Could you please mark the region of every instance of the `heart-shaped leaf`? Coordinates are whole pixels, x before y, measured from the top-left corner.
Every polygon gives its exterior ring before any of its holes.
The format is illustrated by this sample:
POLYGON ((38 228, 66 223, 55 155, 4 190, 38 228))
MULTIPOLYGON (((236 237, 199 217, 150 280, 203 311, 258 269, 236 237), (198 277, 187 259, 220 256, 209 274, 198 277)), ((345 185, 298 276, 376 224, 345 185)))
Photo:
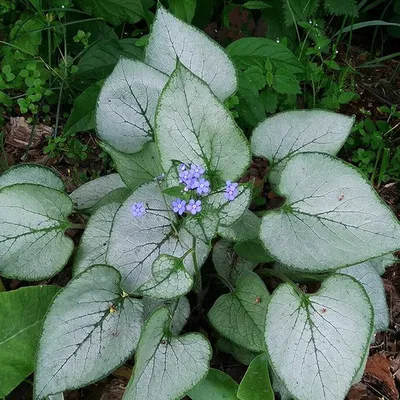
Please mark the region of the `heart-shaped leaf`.
POLYGON ((275 371, 295 399, 303 400, 335 400, 344 398, 362 365, 364 357, 368 350, 373 327, 373 310, 367 294, 361 285, 352 278, 344 275, 333 275, 325 280, 317 293, 309 295, 303 294, 296 288, 288 284, 282 284, 274 292, 268 305, 265 330, 265 337, 269 358, 275 371))
POLYGON ((144 317, 146 321, 154 311, 162 307, 168 308, 171 316, 170 329, 173 335, 179 335, 183 328, 185 326, 190 315, 190 304, 187 297, 182 297, 178 299, 167 300, 163 300, 147 297, 143 297, 144 311, 144 317))
POLYGON ((74 275, 81 273, 89 267, 96 264, 106 264, 106 256, 112 225, 115 215, 121 205, 117 203, 111 203, 100 208, 91 216, 89 220, 80 242, 74 261, 73 270, 74 268, 74 275))
POLYGON ((238 185, 238 194, 232 201, 228 201, 224 195, 224 188, 217 192, 208 196, 207 197, 205 202, 218 211, 219 219, 220 219, 219 224, 221 227, 225 227, 230 226, 238 220, 247 210, 250 204, 252 197, 252 184, 247 183, 238 185))
POLYGON ((379 275, 383 275, 385 272, 387 267, 388 267, 398 262, 398 258, 396 257, 392 254, 388 254, 381 257, 378 257, 365 262, 364 264, 367 264, 374 268, 378 273, 379 275))
POLYGON ((340 150, 351 131, 355 119, 341 114, 320 110, 301 110, 284 112, 268 118, 256 127, 252 134, 251 143, 253 154, 268 159, 273 166, 270 172, 269 179, 275 184, 278 182, 279 174, 288 158, 297 153, 304 152, 321 152, 335 155, 340 150))
POLYGON ((82 185, 69 195, 74 203, 76 209, 80 211, 95 210, 101 200, 106 196, 118 189, 127 189, 119 174, 113 173, 90 181, 82 185))
POLYGON ((190 25, 187 24, 175 17, 160 5, 157 11, 149 41, 146 49, 145 62, 155 68, 170 76, 176 66, 177 59, 194 74, 198 76, 207 83, 218 98, 223 101, 230 96, 236 91, 237 84, 235 68, 228 56, 220 46, 203 32, 190 25))
POLYGON ((237 254, 247 260, 253 261, 255 263, 267 263, 275 261, 270 254, 266 252, 263 246, 259 240, 251 240, 247 241, 242 241, 235 244, 233 249, 237 254))
POLYGON ((344 115, 332 112, 321 110, 303 110, 299 111, 289 111, 278 114, 267 119, 257 126, 252 135, 251 142, 253 153, 254 155, 267 158, 271 163, 275 164, 299 152, 321 152, 335 155, 343 145, 352 128, 354 122, 354 118, 344 115))
POLYGON ((191 390, 187 395, 193 400, 237 400, 238 384, 228 375, 222 371, 211 368, 208 373, 206 378, 204 379, 191 390))
POLYGON ((267 357, 265 353, 263 353, 254 358, 247 370, 239 386, 237 397, 241 400, 274 400, 275 398, 271 385, 269 374, 267 357))
POLYGON ((270 296, 266 288, 264 283, 258 275, 250 271, 244 271, 240 277, 236 281, 236 289, 230 293, 219 297, 211 309, 208 314, 209 319, 214 328, 222 335, 239 345, 247 349, 257 352, 263 352, 265 347, 264 342, 265 314, 270 296))
POLYGON ((131 379, 125 392, 123 399, 128 400, 150 399, 155 400, 173 400, 181 397, 205 377, 208 372, 212 352, 209 342, 200 334, 195 333, 174 337, 169 333, 169 325, 170 321, 169 312, 166 308, 161 308, 153 313, 144 328, 137 349, 134 375, 131 379))
MULTIPOLYGON (((142 185, 124 202, 117 212, 113 220, 106 258, 108 264, 112 265, 120 271, 123 278, 123 287, 126 292, 132 293, 142 285, 152 278, 152 264, 162 253, 179 258, 185 254, 194 247, 198 267, 204 263, 209 251, 208 245, 199 240, 194 240, 193 236, 183 227, 178 230, 175 226, 176 218, 171 209, 172 198, 164 194, 158 183, 154 182, 142 185), (132 205, 139 202, 146 206, 146 211, 142 217, 133 217, 131 210, 132 205)), ((195 271, 192 255, 184 257, 184 267, 192 276, 195 271)))
POLYGON ((386 330, 389 326, 389 311, 386 299, 385 291, 382 280, 377 271, 371 263, 371 261, 358 264, 353 266, 340 269, 337 272, 341 274, 345 274, 351 276, 357 280, 364 288, 369 297, 374 310, 374 331, 377 332, 386 330))
POLYGON ((6 277, 27 280, 38 280, 50 277, 57 273, 64 267, 73 251, 74 245, 72 240, 63 234, 70 225, 67 216, 72 212, 73 206, 69 197, 63 192, 50 188, 34 184, 25 183, 5 187, 0 190, 0 273, 6 277))
POLYGON ((129 298, 120 287, 121 276, 114 268, 104 265, 98 265, 90 268, 74 279, 56 296, 45 320, 37 355, 37 365, 35 375, 35 400, 41 400, 51 394, 55 394, 67 390, 80 388, 105 376, 122 364, 125 360, 131 356, 138 343, 143 323, 143 305, 141 300, 129 298))
POLYGON ((10 393, 14 388, 34 371, 34 363, 36 350, 40 335, 42 322, 46 312, 54 296, 57 292, 58 288, 54 286, 31 286, 7 292, 0 292, 0 305, 1 309, 0 318, 0 392, 0 396, 4 397, 10 393))
POLYGON ((75 99, 74 104, 67 122, 64 127, 63 134, 66 136, 71 136, 76 133, 88 131, 95 128, 95 112, 97 100, 102 86, 102 80, 88 87, 75 99))
POLYGON ((261 223, 261 219, 247 209, 242 216, 236 221, 232 224, 228 226, 219 226, 218 231, 219 235, 226 239, 234 241, 242 241, 254 239, 258 237, 261 223))
POLYGON ((55 189, 55 190, 64 191, 64 186, 63 182, 57 174, 51 169, 44 166, 33 164, 20 164, 9 169, 0 176, 0 188, 13 185, 15 184, 28 183, 40 185, 55 189))
POLYGON ((133 154, 129 154, 118 151, 106 143, 105 142, 100 144, 100 145, 105 151, 109 153, 115 165, 117 170, 125 184, 128 187, 133 191, 142 184, 152 181, 158 177, 161 178, 162 172, 159 157, 159 153, 156 144, 153 142, 146 143, 140 152, 133 154))
POLYGON ((400 249, 400 225, 397 219, 357 169, 332 156, 319 153, 301 153, 290 158, 282 172, 278 190, 287 199, 282 209, 267 212, 263 218, 260 234, 260 238, 271 255, 284 265, 303 271, 327 271, 359 263, 400 249))
POLYGON ((139 292, 146 296, 163 299, 173 299, 184 295, 190 291, 193 285, 193 278, 185 269, 182 258, 175 257, 163 254, 154 261, 152 268, 152 278, 138 289, 139 292))
POLYGON ((230 284, 235 285, 237 278, 241 275, 243 271, 248 270, 253 270, 256 265, 253 261, 249 261, 237 255, 233 250, 233 243, 226 240, 222 239, 215 244, 213 248, 212 258, 214 266, 218 274, 226 281, 230 284))
POLYGON ((183 227, 195 237, 200 240, 211 245, 211 241, 216 235, 220 220, 218 210, 210 206, 203 200, 202 205, 202 211, 200 215, 192 216, 189 215, 185 217, 183 227))
POLYGON ((110 76, 106 80, 103 86, 99 97, 96 115, 97 130, 99 137, 117 150, 127 153, 135 153, 141 150, 146 142, 152 141, 155 111, 160 93, 167 81, 168 77, 155 69, 139 61, 126 59, 121 59, 110 76))
POLYGON ((182 65, 178 63, 177 67, 164 89, 159 102, 156 115, 156 141, 160 150, 161 162, 164 171, 169 171, 175 159, 186 164, 192 163, 204 166, 210 176, 223 181, 229 180, 233 181, 242 176, 250 162, 250 150, 246 139, 230 114, 214 95, 206 84, 182 65))

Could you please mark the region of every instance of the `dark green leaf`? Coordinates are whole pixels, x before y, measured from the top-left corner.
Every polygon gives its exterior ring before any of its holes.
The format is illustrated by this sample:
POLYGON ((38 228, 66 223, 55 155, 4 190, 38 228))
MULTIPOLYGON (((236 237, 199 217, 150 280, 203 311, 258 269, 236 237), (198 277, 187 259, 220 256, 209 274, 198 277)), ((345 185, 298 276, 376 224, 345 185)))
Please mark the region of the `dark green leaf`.
POLYGON ((66 135, 70 135, 74 133, 90 130, 95 128, 95 110, 99 93, 101 88, 102 82, 98 82, 93 85, 89 87, 80 94, 75 101, 74 105, 68 120, 64 128, 64 132, 66 135))
POLYGON ((343 92, 339 95, 338 100, 340 104, 346 104, 350 102, 356 96, 358 96, 355 93, 351 92, 343 92))
POLYGON ((274 400, 275 396, 271 385, 268 367, 268 362, 266 354, 264 353, 259 355, 252 361, 245 374, 239 386, 237 397, 241 400, 274 400))
POLYGON ((9 37, 9 42, 20 49, 24 50, 28 52, 37 55, 39 47, 42 41, 42 36, 40 31, 45 25, 45 23, 39 19, 41 18, 35 16, 28 12, 24 12, 11 30, 9 37))
POLYGON ((239 242, 234 245, 234 251, 242 257, 255 262, 260 263, 266 263, 275 261, 265 250, 260 241, 256 240, 252 241, 245 241, 239 242))
POLYGON ((150 142, 145 145, 142 151, 134 154, 129 154, 120 152, 104 142, 100 143, 100 145, 105 151, 109 153, 116 166, 116 168, 124 182, 132 191, 142 184, 153 180, 160 176, 161 179, 162 170, 160 164, 158 150, 154 142, 150 142))
POLYGON ((207 26, 209 22, 210 22, 213 15, 214 9, 214 0, 202 0, 197 3, 197 7, 195 15, 193 20, 193 24, 202 29, 207 26))
POLYGON ((263 69, 257 66, 253 66, 251 67, 250 67, 245 70, 245 74, 252 84, 259 90, 263 89, 266 85, 266 78, 263 69))
POLYGON ((163 193, 175 197, 182 197, 184 194, 183 189, 184 191, 185 186, 183 185, 178 185, 178 186, 167 188, 163 190, 163 193))
POLYGON ((54 286, 31 286, 12 291, 0 293, 0 305, 1 309, 0 320, 0 397, 6 396, 24 379, 34 371, 34 365, 35 355, 41 329, 42 321, 52 299, 57 292, 58 288, 54 286))
POLYGON ((325 6, 328 11, 333 14, 338 15, 344 15, 353 16, 357 15, 356 1, 352 0, 325 0, 325 6))
POLYGON ((295 24, 298 20, 303 21, 307 19, 311 15, 315 12, 318 6, 318 0, 288 0, 283 2, 283 5, 285 17, 285 21, 288 26, 295 24))
POLYGON ((93 16, 102 18, 114 25, 118 25, 124 22, 135 23, 147 17, 147 9, 155 3, 151 2, 146 2, 146 7, 144 1, 140 0, 75 0, 74 4, 78 5, 88 13, 93 16))
POLYGON ((325 62, 325 63, 328 67, 329 68, 333 70, 340 70, 340 66, 338 65, 336 61, 332 60, 328 60, 326 61, 325 62))
POLYGON ((390 153, 390 149, 388 148, 384 148, 382 158, 381 165, 378 178, 378 187, 383 182, 384 176, 386 172, 389 165, 390 153))
POLYGON ((237 279, 237 286, 235 290, 228 294, 223 295, 219 297, 209 312, 208 316, 211 324, 219 333, 233 342, 251 351, 260 352, 264 351, 265 345, 264 339, 265 321, 266 310, 270 296, 263 281, 256 273, 249 271, 244 271, 241 276, 237 279))
POLYGON ((250 38, 243 38, 236 41, 229 45, 226 50, 240 69, 245 69, 250 66, 258 66, 263 68, 267 58, 278 68, 284 68, 294 73, 300 73, 304 71, 304 68, 302 64, 294 54, 284 45, 269 39, 252 37, 250 38))
POLYGON ((260 96, 264 106, 265 111, 269 113, 274 113, 276 110, 278 106, 278 96, 276 92, 271 89, 266 89, 268 90, 263 91, 260 96))
POLYGON ((301 90, 299 84, 299 80, 290 72, 286 70, 278 70, 274 77, 272 86, 278 93, 291 94, 301 94, 301 90))
POLYGON ((237 400, 237 396, 238 384, 228 375, 221 371, 214 369, 210 369, 208 374, 206 378, 193 388, 187 395, 193 400, 237 400))
POLYGON ((137 39, 125 39, 121 40, 109 39, 96 44, 87 51, 78 63, 79 72, 75 76, 84 81, 85 80, 93 79, 97 81, 106 78, 111 72, 121 57, 142 59, 143 51, 135 45, 137 39))
POLYGON ((196 10, 197 0, 169 0, 170 8, 170 9, 174 15, 183 20, 186 22, 191 23, 194 16, 196 10))
POLYGON ((262 1, 252 0, 253 1, 249 1, 243 4, 243 7, 247 9, 251 9, 262 10, 262 9, 271 8, 272 6, 262 1))
POLYGON ((239 88, 237 94, 239 98, 239 104, 237 108, 239 115, 248 123, 253 126, 257 125, 260 121, 264 120, 266 116, 262 102, 256 86, 249 80, 245 73, 238 71, 239 83, 239 88))

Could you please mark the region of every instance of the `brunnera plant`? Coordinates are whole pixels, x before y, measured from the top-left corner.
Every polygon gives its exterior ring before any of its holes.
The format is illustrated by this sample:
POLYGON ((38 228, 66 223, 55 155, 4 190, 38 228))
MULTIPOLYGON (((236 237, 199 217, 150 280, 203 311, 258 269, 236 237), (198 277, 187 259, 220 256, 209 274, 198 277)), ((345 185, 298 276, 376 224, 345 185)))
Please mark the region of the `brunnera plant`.
MULTIPOLYGON (((44 319, 35 361, 34 399, 62 398, 62 391, 80 388, 103 378, 135 355, 134 371, 124 396, 124 400, 177 400, 187 395, 195 400, 206 398, 207 389, 230 391, 241 400, 274 397, 269 379, 282 398, 304 400, 343 399, 352 383, 361 376, 374 333, 388 328, 389 316, 380 274, 394 261, 392 254, 400 248, 400 226, 395 216, 355 168, 335 157, 351 131, 353 118, 320 110, 283 112, 264 121, 252 133, 250 144, 223 103, 238 89, 235 68, 223 49, 201 32, 173 16, 159 6, 143 61, 122 58, 103 86, 97 104, 97 131, 104 149, 112 156, 118 172, 89 182, 68 196, 59 177, 50 169, 33 165, 16 166, 0 176, 0 273, 3 277, 35 281, 51 277, 60 271, 71 258, 75 247, 65 231, 76 226, 68 220, 72 213, 81 213, 90 217, 73 259, 74 277, 65 288, 46 293, 50 307, 44 319), (215 346, 250 366, 240 385, 210 367, 212 352, 210 343, 201 333, 181 333, 191 313, 186 295, 191 291, 201 292, 201 268, 211 252, 216 271, 230 292, 219 297, 207 315, 220 337, 215 346), (249 210, 253 183, 239 183, 250 163, 252 154, 270 161, 269 181, 286 200, 280 209, 265 212, 261 219, 249 210), (317 293, 304 293, 296 283, 309 278, 322 282, 317 293), (284 282, 271 294, 263 281, 263 275, 274 275, 284 282), (274 268, 265 268, 264 263, 274 261, 274 268)), ((16 383, 27 375, 13 378, 16 383)))

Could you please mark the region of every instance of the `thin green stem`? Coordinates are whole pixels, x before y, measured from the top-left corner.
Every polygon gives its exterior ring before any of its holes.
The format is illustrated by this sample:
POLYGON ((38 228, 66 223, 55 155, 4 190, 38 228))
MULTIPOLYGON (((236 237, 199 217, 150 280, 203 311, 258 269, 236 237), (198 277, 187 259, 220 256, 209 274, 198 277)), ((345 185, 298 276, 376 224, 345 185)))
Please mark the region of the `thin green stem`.
MULTIPOLYGON (((52 54, 51 43, 51 33, 50 28, 47 32, 48 46, 48 64, 50 67, 51 69, 51 60, 52 54)), ((51 88, 52 82, 52 74, 50 74, 49 79, 49 85, 51 88)), ((48 26, 50 26, 50 20, 48 16, 47 18, 48 26)))
POLYGON ((348 57, 352 40, 353 34, 354 16, 352 16, 351 21, 351 29, 347 46, 347 47, 345 58, 347 62, 348 58, 348 57))
POLYGON ((341 28, 338 33, 338 36, 334 45, 332 49, 334 58, 336 56, 336 52, 337 48, 342 36, 343 32, 343 30, 347 21, 347 16, 345 16, 343 20, 341 28))
POLYGON ((286 0, 286 2, 288 6, 293 22, 295 26, 296 32, 298 39, 299 45, 301 42, 301 38, 299 30, 297 24, 296 19, 293 12, 290 2, 290 0, 286 0))
POLYGON ((381 153, 383 149, 383 143, 380 144, 376 157, 376 159, 373 172, 371 176, 371 178, 370 182, 373 187, 374 185, 374 181, 376 176, 378 165, 380 159, 381 153))
POLYGON ((53 137, 56 138, 58 133, 59 121, 61 104, 63 89, 64 85, 64 81, 62 81, 59 93, 58 101, 57 105, 56 118, 55 128, 54 130, 53 137))
POLYGON ((180 258, 182 261, 190 254, 194 252, 195 250, 196 249, 192 248, 190 249, 181 257, 180 258))
POLYGON ((192 255, 193 263, 195 274, 195 291, 197 295, 197 301, 198 315, 199 321, 201 317, 203 312, 202 307, 202 279, 200 271, 198 267, 196 253, 195 248, 196 250, 196 240, 193 236, 192 244, 192 248, 193 250, 192 255))
MULTIPOLYGON (((374 32, 372 41, 371 46, 370 52, 372 55, 375 44, 376 38, 379 28, 379 26, 376 26, 374 32)), ((393 0, 390 0, 387 4, 385 8, 383 10, 380 17, 380 20, 383 20, 383 18, 388 8, 391 4, 393 0)))
POLYGON ((45 67, 46 68, 53 73, 59 78, 63 81, 64 81, 64 78, 59 75, 57 71, 53 69, 50 65, 46 63, 42 57, 35 55, 32 53, 10 43, 3 41, 0 40, 0 44, 3 44, 22 52, 32 57, 33 59, 38 60, 43 63, 43 64, 45 67))

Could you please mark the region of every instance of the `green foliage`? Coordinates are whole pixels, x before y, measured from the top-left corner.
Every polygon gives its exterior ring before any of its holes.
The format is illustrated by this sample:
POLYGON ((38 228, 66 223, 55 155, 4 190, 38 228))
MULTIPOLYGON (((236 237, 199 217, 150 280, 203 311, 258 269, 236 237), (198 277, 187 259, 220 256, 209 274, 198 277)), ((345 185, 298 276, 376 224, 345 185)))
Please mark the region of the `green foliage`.
MULTIPOLYGON (((34 400, 54 399, 64 391, 78 389, 103 378, 135 354, 134 370, 123 399, 175 400, 187 395, 194 400, 274 400, 270 377, 282 397, 313 400, 343 399, 355 375, 361 371, 373 333, 388 328, 389 315, 380 274, 396 259, 391 254, 399 249, 400 231, 398 221, 355 168, 335 157, 346 140, 343 152, 376 186, 399 178, 400 154, 397 138, 400 114, 395 107, 378 107, 378 116, 365 117, 350 131, 355 119, 323 110, 296 111, 305 108, 337 109, 358 98, 353 91, 353 71, 338 55, 330 27, 325 27, 326 14, 356 17, 355 1, 279 0, 262 1, 168 0, 169 10, 151 0, 31 0, 23 5, 1 0, 0 28, 4 27, 5 43, 0 49, 0 115, 24 115, 34 124, 44 120, 55 128, 43 151, 50 156, 82 161, 91 160, 91 133, 96 127, 104 157, 110 157, 117 172, 100 177, 100 171, 91 171, 95 178, 67 195, 62 180, 51 169, 33 165, 16 166, 0 176, 0 273, 5 277, 27 280, 49 279, 71 261, 74 277, 54 299, 55 286, 33 286, 0 294, 0 302, 6 311, 0 334, 4 359, 0 364, 0 396, 5 396, 31 372, 40 329, 41 337, 36 358, 34 400), (205 320, 215 332, 206 337, 216 341, 214 350, 229 354, 248 367, 240 385, 222 371, 209 369, 212 352, 209 340, 199 332, 180 334, 191 314, 196 327, 205 320), (203 29, 217 11, 231 36, 240 37, 224 50, 188 21, 203 29), (282 207, 270 210, 265 182, 287 199, 282 207), (250 165, 252 155, 269 160, 268 175, 260 177, 250 165), (260 17, 269 25, 266 37, 252 37, 251 21, 260 17), (303 293, 298 284, 306 279, 323 281, 318 293, 303 293), (84 228, 84 233, 76 250, 67 230, 84 228), (212 295, 213 307, 202 301, 205 293, 212 295), (79 212, 84 225, 71 223, 79 212), (264 276, 273 276, 275 281, 265 281, 264 276), (215 274, 208 274, 214 263, 215 274)), ((0 136, 0 168, 7 168, 3 132, 0 136)), ((70 175, 80 178, 76 165, 70 175)))
POLYGON ((83 161, 87 159, 90 150, 88 145, 83 143, 76 135, 74 132, 70 134, 62 134, 56 137, 51 136, 47 138, 48 142, 44 149, 43 148, 44 153, 49 155, 52 158, 59 157, 57 156, 64 155, 69 158, 83 161))
POLYGON ((382 117, 374 120, 367 116, 356 124, 353 129, 351 135, 345 144, 344 149, 349 158, 372 183, 379 186, 383 183, 393 180, 398 180, 400 175, 400 148, 396 142, 396 138, 398 133, 398 126, 400 119, 400 113, 395 105, 390 108, 386 106, 378 107, 376 115, 382 117))
POLYGON ((243 38, 232 43, 227 49, 239 70, 239 89, 237 95, 240 101, 234 108, 242 119, 244 123, 254 127, 265 118, 265 114, 272 114, 279 110, 295 109, 299 107, 322 108, 330 110, 337 110, 343 105, 353 100, 357 95, 348 89, 349 67, 342 67, 331 57, 324 59, 330 48, 330 43, 317 23, 312 22, 298 22, 305 32, 304 42, 297 49, 298 55, 291 51, 287 40, 279 40, 275 41, 264 38, 243 38), (315 61, 318 56, 323 62, 315 61))
POLYGON ((226 374, 221 371, 214 369, 210 369, 206 378, 192 389, 187 395, 193 400, 218 400, 222 399, 231 400, 237 400, 237 395, 238 385, 230 376, 226 374))
POLYGON ((0 316, 0 320, 2 328, 0 334, 0 359, 1 363, 0 372, 0 396, 3 397, 9 394, 17 385, 34 371, 34 359, 44 317, 51 302, 58 289, 56 286, 35 286, 23 288, 9 292, 4 292, 0 293, 0 304, 2 311, 0 316))
POLYGON ((263 353, 254 358, 240 384, 237 395, 239 400, 274 400, 275 396, 271 386, 268 367, 268 360, 266 354, 263 353))
POLYGON ((170 9, 172 13, 176 16, 189 23, 191 23, 193 18, 195 14, 197 4, 197 0, 169 0, 170 9))
POLYGON ((118 25, 125 21, 132 23, 136 23, 142 19, 146 19, 148 15, 148 9, 154 4, 152 0, 110 0, 74 0, 75 4, 79 6, 88 13, 94 16, 102 18, 114 25, 118 25))

